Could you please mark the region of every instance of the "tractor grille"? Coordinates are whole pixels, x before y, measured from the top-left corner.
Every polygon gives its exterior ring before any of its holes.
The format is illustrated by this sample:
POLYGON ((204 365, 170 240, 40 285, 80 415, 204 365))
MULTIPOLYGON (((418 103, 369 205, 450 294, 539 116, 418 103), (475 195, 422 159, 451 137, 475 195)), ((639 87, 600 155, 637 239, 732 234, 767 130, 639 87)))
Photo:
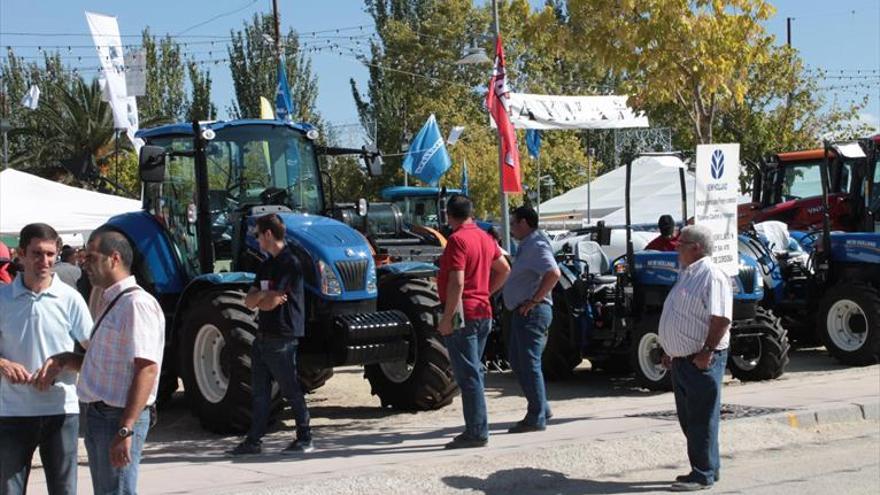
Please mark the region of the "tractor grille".
POLYGON ((336 267, 342 278, 343 285, 346 291, 364 290, 366 281, 366 271, 369 265, 368 260, 356 260, 354 261, 340 261, 336 262, 336 267))
POLYGON ((755 267, 749 266, 740 266, 738 277, 743 289, 744 293, 750 294, 754 292, 756 286, 755 282, 756 278, 756 271, 755 267))

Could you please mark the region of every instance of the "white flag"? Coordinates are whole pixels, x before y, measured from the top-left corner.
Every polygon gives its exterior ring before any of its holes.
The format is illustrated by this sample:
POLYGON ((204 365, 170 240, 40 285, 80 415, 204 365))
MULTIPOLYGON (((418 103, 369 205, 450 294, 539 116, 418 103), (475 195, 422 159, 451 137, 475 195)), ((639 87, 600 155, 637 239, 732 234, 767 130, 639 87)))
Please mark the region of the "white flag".
POLYGON ((32 85, 24 96, 21 101, 21 105, 31 110, 35 110, 38 106, 40 95, 40 90, 37 85, 32 85))
POLYGON ((454 126, 450 131, 449 135, 447 139, 447 144, 454 145, 458 140, 465 129, 465 126, 454 126))

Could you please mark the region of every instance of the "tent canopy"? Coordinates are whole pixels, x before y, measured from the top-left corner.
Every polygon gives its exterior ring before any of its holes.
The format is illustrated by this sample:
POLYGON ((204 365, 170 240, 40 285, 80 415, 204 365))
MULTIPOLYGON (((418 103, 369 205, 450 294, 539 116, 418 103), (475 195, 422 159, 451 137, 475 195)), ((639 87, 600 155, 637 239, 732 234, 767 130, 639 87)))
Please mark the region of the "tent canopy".
MULTIPOLYGON (((677 221, 681 221, 681 190, 679 178, 679 167, 671 163, 666 163, 653 158, 649 160, 637 160, 633 163, 631 188, 632 224, 655 224, 661 214, 671 214, 677 221)), ((609 225, 625 224, 625 201, 626 167, 620 167, 594 179, 590 185, 591 206, 590 210, 591 224, 602 221, 609 225)), ((572 217, 578 219, 587 217, 587 185, 583 184, 547 201, 541 203, 540 208, 541 221, 549 223, 572 217)), ((689 218, 693 213, 693 205, 695 178, 693 172, 685 171, 685 186, 687 193, 687 212, 689 218)))
POLYGON ((80 244, 88 234, 116 214, 141 210, 141 201, 86 190, 62 184, 19 171, 8 169, 0 172, 0 237, 16 237, 22 228, 29 223, 42 222, 51 225, 65 240, 80 244))

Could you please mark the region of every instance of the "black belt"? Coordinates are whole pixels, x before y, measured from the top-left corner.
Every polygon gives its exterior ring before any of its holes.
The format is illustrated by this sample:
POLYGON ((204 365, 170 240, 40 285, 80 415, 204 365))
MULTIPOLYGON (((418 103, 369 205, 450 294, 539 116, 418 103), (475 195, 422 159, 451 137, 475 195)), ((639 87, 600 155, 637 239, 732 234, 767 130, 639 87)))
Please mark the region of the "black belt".
MULTIPOLYGON (((677 360, 675 359, 681 360, 692 361, 699 354, 699 352, 687 356, 681 357, 674 357, 673 360, 677 360)), ((719 350, 717 349, 712 351, 714 355, 715 354, 719 354, 724 350, 719 350)))
MULTIPOLYGON (((120 410, 124 410, 126 408, 122 407, 113 406, 108 404, 103 401, 96 401, 85 404, 89 407, 102 408, 107 408, 120 410)), ((146 410, 151 409, 154 405, 148 405, 143 409, 146 410)))

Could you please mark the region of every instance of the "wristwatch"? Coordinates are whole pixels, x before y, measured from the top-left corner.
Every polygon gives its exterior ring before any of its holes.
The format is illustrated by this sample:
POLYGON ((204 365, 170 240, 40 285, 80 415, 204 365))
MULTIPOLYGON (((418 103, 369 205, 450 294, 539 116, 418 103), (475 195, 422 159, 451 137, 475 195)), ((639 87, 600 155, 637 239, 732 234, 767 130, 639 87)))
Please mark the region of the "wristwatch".
POLYGON ((133 435, 133 430, 127 427, 123 426, 118 430, 117 435, 122 438, 127 438, 133 435))
POLYGON ((713 348, 708 345, 703 344, 705 345, 702 347, 700 352, 713 352, 714 350, 713 348))

